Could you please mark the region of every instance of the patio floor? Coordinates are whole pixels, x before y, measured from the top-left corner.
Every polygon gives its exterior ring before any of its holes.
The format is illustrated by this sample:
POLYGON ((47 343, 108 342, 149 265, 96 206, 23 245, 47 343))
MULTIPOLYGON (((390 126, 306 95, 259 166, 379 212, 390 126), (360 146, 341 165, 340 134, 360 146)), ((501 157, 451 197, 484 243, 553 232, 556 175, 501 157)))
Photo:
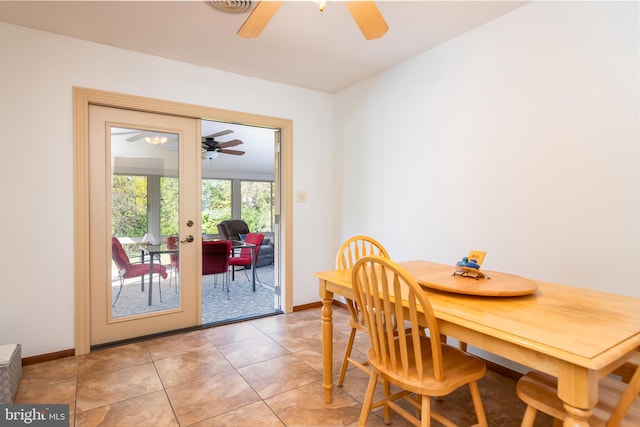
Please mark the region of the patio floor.
MULTIPOLYGON (((269 314, 278 311, 272 288, 274 281, 274 265, 270 264, 256 269, 256 291, 253 293, 250 271, 236 271, 234 282, 229 275, 229 297, 222 286, 223 280, 222 275, 207 275, 202 277, 202 324, 216 323, 235 320, 269 314)), ((174 277, 170 281, 171 276, 161 281, 162 303, 160 299, 160 294, 157 284, 158 275, 154 275, 154 281, 151 306, 148 305, 148 282, 145 291, 141 291, 140 281, 136 279, 126 281, 113 309, 113 316, 118 317, 174 308, 179 307, 179 295, 176 291, 176 278, 174 273, 174 277)), ((115 300, 120 285, 119 278, 113 281, 112 295, 115 300)), ((179 276, 177 280, 179 291, 180 285, 179 276)))

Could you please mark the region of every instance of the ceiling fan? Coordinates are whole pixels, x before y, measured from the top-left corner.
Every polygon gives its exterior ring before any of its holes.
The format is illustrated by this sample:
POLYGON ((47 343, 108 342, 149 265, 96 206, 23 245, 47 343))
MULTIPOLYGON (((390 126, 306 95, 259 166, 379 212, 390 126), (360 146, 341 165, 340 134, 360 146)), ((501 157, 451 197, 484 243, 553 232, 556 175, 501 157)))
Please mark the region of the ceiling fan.
POLYGON ((230 147, 234 147, 243 144, 243 141, 238 139, 222 142, 218 142, 215 138, 232 133, 232 130, 225 130, 202 137, 202 157, 212 159, 217 157, 219 153, 243 156, 246 151, 227 149, 230 147))
MULTIPOLYGON (((353 18, 363 34, 366 40, 370 40, 379 38, 387 32, 389 28, 384 18, 376 5, 373 1, 344 1, 353 18)), ((259 1, 249 16, 238 31, 239 36, 245 38, 253 38, 259 36, 264 29, 283 3, 283 1, 259 1)), ((325 2, 320 0, 320 11, 324 10, 325 2)))

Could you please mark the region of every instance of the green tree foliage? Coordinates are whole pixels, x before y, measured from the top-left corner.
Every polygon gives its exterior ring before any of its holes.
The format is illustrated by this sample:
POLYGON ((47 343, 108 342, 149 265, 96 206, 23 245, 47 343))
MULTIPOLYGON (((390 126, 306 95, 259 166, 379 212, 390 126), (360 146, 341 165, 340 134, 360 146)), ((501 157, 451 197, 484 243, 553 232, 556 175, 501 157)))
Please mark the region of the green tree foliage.
POLYGON ((179 234, 179 181, 177 178, 167 177, 161 177, 161 199, 160 218, 161 222, 160 227, 162 236, 176 235, 179 234))
POLYGON ((230 219, 232 211, 231 202, 232 204, 231 191, 231 180, 223 180, 203 179, 201 188, 202 194, 202 202, 201 206, 202 216, 202 231, 206 234, 218 234, 217 224, 224 220, 230 219))
POLYGON ((273 215, 273 197, 274 185, 272 182, 250 181, 242 181, 241 186, 241 214, 242 218, 248 225, 250 230, 257 232, 268 232, 272 231, 273 215))
POLYGON ((147 231, 147 182, 146 177, 140 176, 112 176, 112 190, 111 194, 112 202, 112 231, 115 236, 143 236, 147 231))

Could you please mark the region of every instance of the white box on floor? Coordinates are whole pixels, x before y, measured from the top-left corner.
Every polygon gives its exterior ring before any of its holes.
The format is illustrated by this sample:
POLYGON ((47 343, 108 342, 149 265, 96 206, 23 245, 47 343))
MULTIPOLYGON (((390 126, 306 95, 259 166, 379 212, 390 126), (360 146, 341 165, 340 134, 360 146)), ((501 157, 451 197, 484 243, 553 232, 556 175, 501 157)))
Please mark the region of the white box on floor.
POLYGON ((20 344, 10 344, 8 345, 0 345, 0 404, 12 404, 21 378, 22 371, 21 352, 21 348, 20 344))

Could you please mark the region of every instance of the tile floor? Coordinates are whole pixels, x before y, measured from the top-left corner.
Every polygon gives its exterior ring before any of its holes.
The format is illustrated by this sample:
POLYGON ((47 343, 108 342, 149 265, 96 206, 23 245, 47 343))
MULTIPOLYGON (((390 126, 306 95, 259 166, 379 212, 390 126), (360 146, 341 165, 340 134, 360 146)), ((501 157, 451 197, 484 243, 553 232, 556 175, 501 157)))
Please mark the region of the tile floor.
MULTIPOLYGON (((211 328, 108 348, 85 355, 25 366, 15 403, 70 404, 71 426, 159 427, 164 426, 356 426, 368 377, 356 368, 348 372, 344 387, 334 389, 334 400, 330 405, 323 402, 320 309, 313 309, 211 328)), ((516 395, 514 381, 489 370, 480 385, 489 425, 501 427, 519 426, 525 408, 516 395)), ((462 388, 436 404, 459 425, 475 424, 468 388, 462 388)), ((346 324, 347 311, 337 308, 334 312, 334 373, 337 373, 348 332, 346 324)), ((355 353, 367 350, 367 335, 358 336, 355 353)), ((382 419, 376 413, 369 417, 369 426, 384 426, 382 419)), ((537 426, 551 425, 550 418, 538 415, 537 426)), ((392 420, 393 426, 408 426, 407 422, 396 415, 392 420)))

